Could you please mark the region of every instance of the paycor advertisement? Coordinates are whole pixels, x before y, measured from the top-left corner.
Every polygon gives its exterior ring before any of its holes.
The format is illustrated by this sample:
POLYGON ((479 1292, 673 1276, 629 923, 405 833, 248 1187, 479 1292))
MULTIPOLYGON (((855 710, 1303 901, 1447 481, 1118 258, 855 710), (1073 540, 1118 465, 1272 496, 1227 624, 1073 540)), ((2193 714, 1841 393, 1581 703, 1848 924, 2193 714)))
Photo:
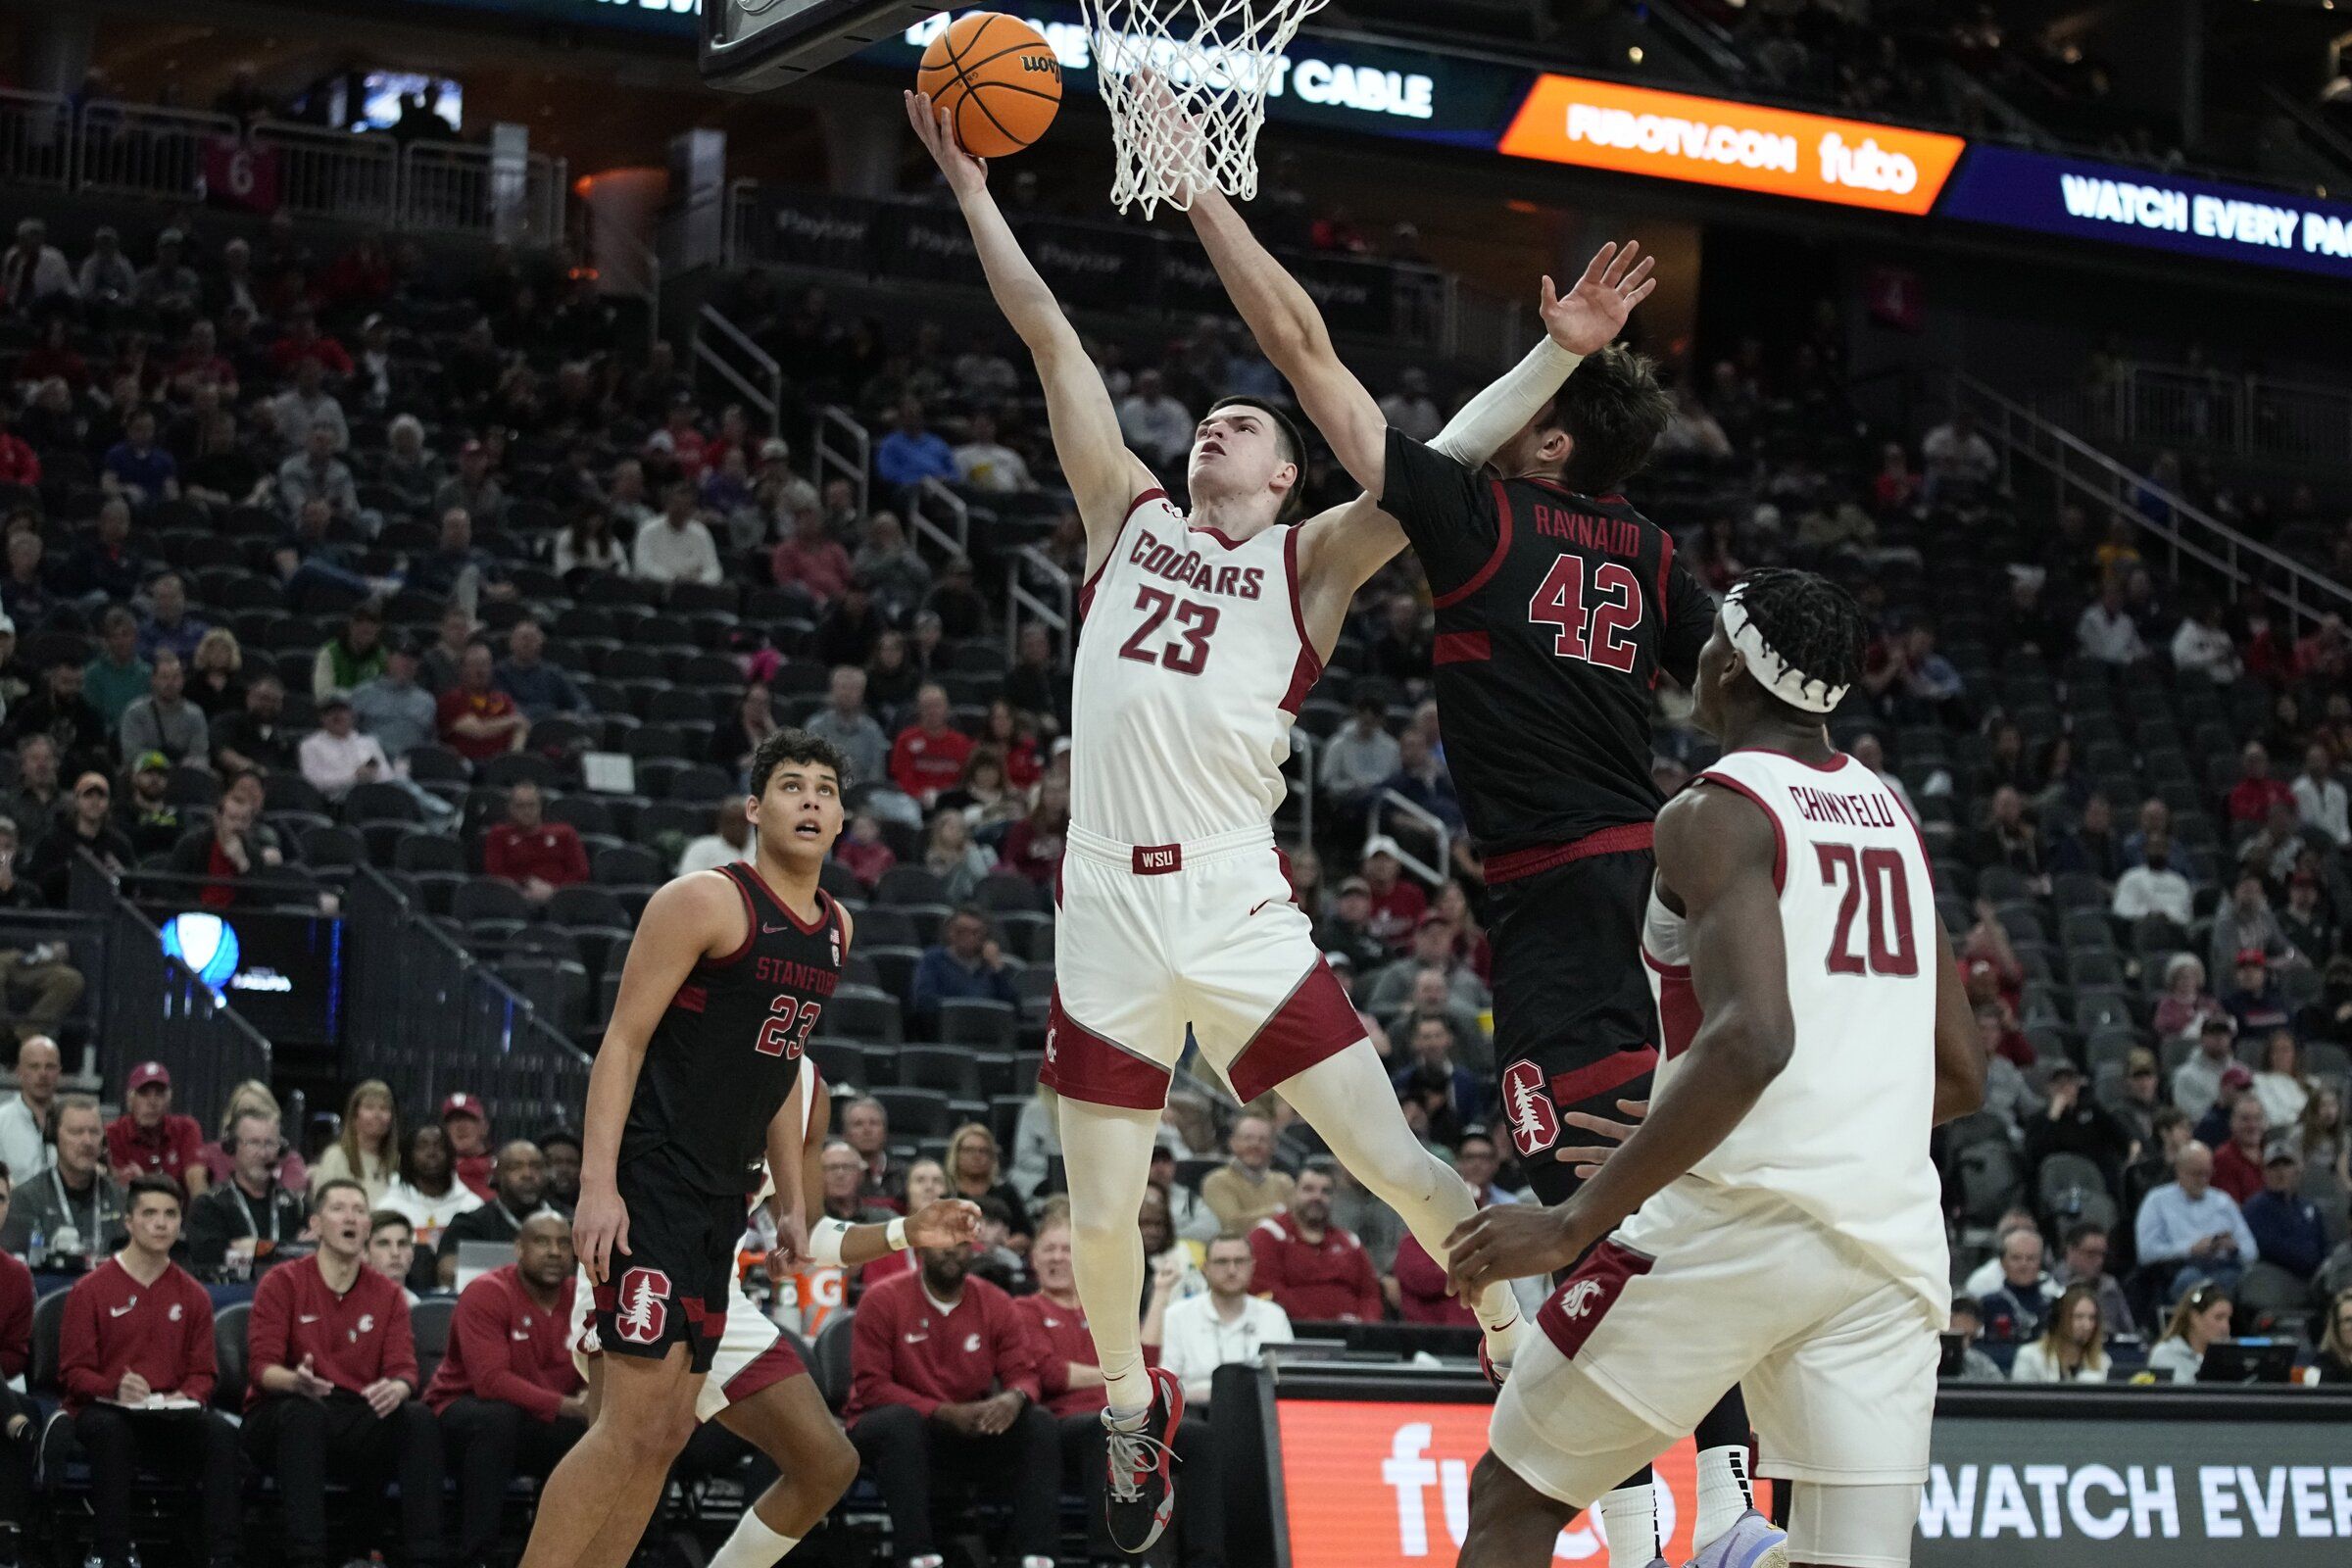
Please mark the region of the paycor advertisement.
MULTIPOLYGON (((2342 1568, 2352 1560, 2352 1443, 2344 1426, 2324 1422, 2032 1419, 1939 1416, 1912 1560, 1917 1568, 2196 1568, 2236 1560, 2274 1568, 2342 1568)), ((1454 1563, 1468 1521, 1468 1475, 1485 1452, 1491 1406, 1481 1403, 1275 1399, 1282 1477, 1281 1507, 1292 1568, 1424 1568, 1454 1563)), ((1685 1439, 1658 1461, 1659 1514, 1670 1563, 1688 1559, 1696 1494, 1692 1445, 1685 1439)), ((1589 1514, 1557 1539, 1553 1562, 1606 1568, 1614 1562, 1589 1514)))

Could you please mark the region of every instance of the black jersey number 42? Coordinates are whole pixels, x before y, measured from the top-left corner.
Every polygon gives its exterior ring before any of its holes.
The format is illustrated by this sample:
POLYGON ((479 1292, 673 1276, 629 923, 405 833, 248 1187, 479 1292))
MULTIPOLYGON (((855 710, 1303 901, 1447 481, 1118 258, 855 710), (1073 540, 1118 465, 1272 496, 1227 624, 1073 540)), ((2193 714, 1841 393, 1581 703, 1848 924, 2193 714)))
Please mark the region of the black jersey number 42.
POLYGON ((1630 568, 1618 562, 1604 562, 1591 572, 1592 603, 1588 611, 1587 562, 1579 555, 1560 555, 1531 599, 1527 610, 1532 623, 1555 628, 1554 652, 1558 657, 1585 662, 1622 673, 1631 673, 1638 656, 1637 636, 1645 611, 1640 580, 1630 568))

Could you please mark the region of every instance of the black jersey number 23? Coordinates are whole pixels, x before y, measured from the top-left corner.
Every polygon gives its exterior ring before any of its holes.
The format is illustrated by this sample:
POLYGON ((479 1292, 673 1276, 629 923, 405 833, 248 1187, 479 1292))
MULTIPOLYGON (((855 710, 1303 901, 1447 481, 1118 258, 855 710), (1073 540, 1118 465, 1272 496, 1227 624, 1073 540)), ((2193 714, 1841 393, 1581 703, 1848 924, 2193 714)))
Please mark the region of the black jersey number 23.
POLYGON ((754 1045, 760 1054, 797 1059, 821 1015, 822 1003, 805 1001, 788 994, 777 996, 771 1004, 771 1015, 764 1020, 754 1045))

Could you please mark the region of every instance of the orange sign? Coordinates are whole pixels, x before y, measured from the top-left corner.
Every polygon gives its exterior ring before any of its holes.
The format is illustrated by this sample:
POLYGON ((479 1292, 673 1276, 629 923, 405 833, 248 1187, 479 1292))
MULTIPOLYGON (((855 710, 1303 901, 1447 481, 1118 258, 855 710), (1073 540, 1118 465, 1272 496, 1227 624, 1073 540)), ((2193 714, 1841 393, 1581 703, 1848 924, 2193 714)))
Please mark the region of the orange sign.
POLYGON ((1515 156, 1917 216, 1928 213, 1966 145, 1960 137, 1548 74, 1540 77, 1498 145, 1501 152, 1515 156))
MULTIPOLYGON (((1469 1476, 1486 1449, 1492 1406, 1486 1403, 1374 1402, 1277 1399, 1277 1413, 1292 1568, 1450 1568, 1467 1527, 1469 1476)), ((1694 1445, 1686 1438, 1655 1460, 1659 1521, 1668 1562, 1687 1560, 1697 1500, 1694 1445)), ((1614 1562, 1588 1510, 1555 1543, 1554 1562, 1607 1568, 1614 1562)), ((1769 1509, 1769 1484, 1758 1481, 1759 1507, 1769 1509)), ((1617 1568, 1646 1568, 1647 1557, 1617 1568)))

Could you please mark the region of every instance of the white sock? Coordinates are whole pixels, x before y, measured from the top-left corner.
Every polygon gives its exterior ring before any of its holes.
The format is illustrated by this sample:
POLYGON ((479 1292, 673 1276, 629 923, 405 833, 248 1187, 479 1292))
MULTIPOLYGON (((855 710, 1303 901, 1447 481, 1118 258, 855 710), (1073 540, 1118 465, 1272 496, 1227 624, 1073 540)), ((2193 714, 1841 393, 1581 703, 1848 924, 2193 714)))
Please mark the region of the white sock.
POLYGON ((733 1532, 710 1560, 708 1568, 771 1568, 798 1544, 798 1538, 786 1537, 765 1526, 753 1509, 747 1507, 733 1532))
POLYGON ((1740 1516, 1754 1505, 1748 1473, 1749 1457, 1745 1444, 1702 1449, 1697 1456, 1698 1499, 1692 1545, 1694 1551, 1702 1550, 1729 1531, 1740 1516))
POLYGON ((1649 1480, 1618 1489, 1603 1495, 1592 1507, 1600 1520, 1613 1568, 1644 1568, 1661 1554, 1657 1534, 1655 1494, 1649 1480))
MULTIPOLYGON (((1458 1174, 1420 1146, 1395 1105, 1396 1098, 1385 1067, 1368 1041, 1362 1042, 1293 1076, 1281 1086, 1284 1098, 1307 1120, 1346 1168, 1396 1213, 1440 1267, 1446 1262, 1446 1239, 1476 1212, 1476 1200, 1458 1174)), ((1512 1359, 1522 1313, 1506 1281, 1490 1285, 1471 1305, 1486 1337, 1490 1356, 1500 1363, 1512 1359)))

